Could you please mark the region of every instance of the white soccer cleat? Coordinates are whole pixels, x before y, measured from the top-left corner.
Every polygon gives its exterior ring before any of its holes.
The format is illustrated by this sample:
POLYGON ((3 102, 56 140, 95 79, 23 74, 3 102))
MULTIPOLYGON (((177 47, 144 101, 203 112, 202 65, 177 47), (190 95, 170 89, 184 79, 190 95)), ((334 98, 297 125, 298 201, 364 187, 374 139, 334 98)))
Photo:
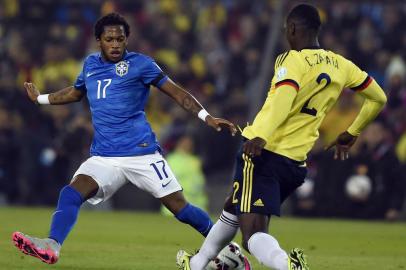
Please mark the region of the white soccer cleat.
POLYGON ((12 235, 12 239, 16 247, 25 254, 35 257, 46 263, 50 264, 54 264, 58 261, 59 257, 59 253, 62 246, 54 240, 49 238, 42 239, 29 236, 24 234, 20 232, 14 232, 12 235))

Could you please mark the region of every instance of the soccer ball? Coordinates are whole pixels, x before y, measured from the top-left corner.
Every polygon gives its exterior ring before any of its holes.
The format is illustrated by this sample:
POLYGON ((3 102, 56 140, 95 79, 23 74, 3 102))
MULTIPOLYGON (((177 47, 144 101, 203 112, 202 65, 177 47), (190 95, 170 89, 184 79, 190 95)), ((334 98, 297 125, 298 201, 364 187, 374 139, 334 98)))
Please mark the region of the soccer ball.
POLYGON ((368 176, 364 175, 354 175, 349 178, 346 183, 345 188, 347 196, 354 200, 359 201, 363 201, 367 200, 372 190, 372 182, 370 178, 368 176))
POLYGON ((210 261, 205 270, 253 270, 248 260, 242 253, 240 246, 236 242, 232 242, 222 249, 216 258, 210 261))

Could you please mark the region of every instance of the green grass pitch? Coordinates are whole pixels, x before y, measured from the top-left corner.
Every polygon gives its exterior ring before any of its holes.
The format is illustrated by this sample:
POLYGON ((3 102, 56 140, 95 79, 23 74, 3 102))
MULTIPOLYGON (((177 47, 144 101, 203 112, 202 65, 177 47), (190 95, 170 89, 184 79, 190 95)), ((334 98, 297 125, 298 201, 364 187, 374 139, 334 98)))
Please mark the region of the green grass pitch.
MULTIPOLYGON (((183 248, 191 251, 199 247, 203 238, 192 229, 170 217, 164 217, 157 214, 130 212, 114 212, 82 211, 79 220, 71 234, 65 242, 59 262, 55 265, 49 266, 34 258, 23 255, 11 244, 11 233, 16 230, 37 236, 46 236, 52 209, 28 208, 0 208, 0 270, 39 270, 43 269, 84 270, 125 270, 146 269, 150 270, 175 269, 175 255, 179 248, 183 248)), ((298 246, 305 249, 311 270, 406 270, 406 223, 396 223, 392 224, 381 222, 325 220, 318 219, 274 218, 271 223, 271 231, 285 250, 298 246)), ((255 270, 266 269, 250 257, 255 270)), ((240 243, 240 235, 235 239, 240 243)))

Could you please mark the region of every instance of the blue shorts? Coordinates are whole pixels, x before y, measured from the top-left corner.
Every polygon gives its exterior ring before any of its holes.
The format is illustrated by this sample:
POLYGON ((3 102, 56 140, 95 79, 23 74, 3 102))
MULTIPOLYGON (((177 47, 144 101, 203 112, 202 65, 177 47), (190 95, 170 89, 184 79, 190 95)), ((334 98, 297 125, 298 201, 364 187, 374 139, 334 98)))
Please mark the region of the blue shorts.
POLYGON ((237 155, 237 159, 233 186, 232 203, 236 210, 237 215, 244 213, 255 213, 267 215, 275 215, 280 216, 280 207, 284 200, 298 188, 304 181, 307 171, 305 162, 299 162, 278 154, 266 150, 262 150, 262 155, 252 158, 244 154, 241 148, 237 155))

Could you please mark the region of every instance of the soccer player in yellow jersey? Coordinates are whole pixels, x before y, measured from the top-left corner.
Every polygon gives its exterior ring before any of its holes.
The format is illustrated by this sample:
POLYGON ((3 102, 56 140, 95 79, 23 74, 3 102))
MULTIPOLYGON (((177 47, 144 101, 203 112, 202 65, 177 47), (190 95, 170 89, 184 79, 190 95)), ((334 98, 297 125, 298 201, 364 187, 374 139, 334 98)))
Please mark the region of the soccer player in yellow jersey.
POLYGON ((275 62, 275 74, 265 103, 255 118, 254 123, 243 130, 244 143, 241 150, 238 154, 233 193, 227 198, 223 212, 204 242, 199 252, 192 257, 182 250, 178 254, 178 263, 183 269, 202 270, 210 259, 214 257, 236 234, 238 227, 241 229, 243 246, 249 252, 262 264, 270 268, 280 270, 308 270, 309 268, 302 250, 295 248, 288 254, 280 247, 277 240, 267 232, 271 215, 280 215, 280 205, 293 191, 303 183, 306 175, 306 157, 318 137, 318 129, 325 116, 335 103, 344 88, 349 88, 365 98, 361 111, 348 129, 340 135, 329 147, 335 147, 335 159, 347 160, 349 150, 364 127, 377 116, 386 102, 386 95, 374 80, 350 61, 335 53, 321 48, 318 41, 318 34, 321 23, 317 9, 311 5, 301 4, 292 9, 287 18, 286 25, 286 34, 291 50, 278 56, 275 62))

